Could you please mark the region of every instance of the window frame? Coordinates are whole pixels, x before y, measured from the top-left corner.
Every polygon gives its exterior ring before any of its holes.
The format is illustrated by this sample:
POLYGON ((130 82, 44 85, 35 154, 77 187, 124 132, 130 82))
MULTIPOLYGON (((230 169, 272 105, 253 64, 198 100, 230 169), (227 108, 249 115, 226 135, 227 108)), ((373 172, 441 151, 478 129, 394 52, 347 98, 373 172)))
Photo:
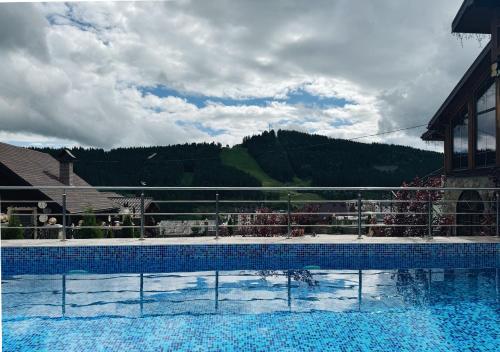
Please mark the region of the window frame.
POLYGON ((466 106, 462 108, 452 121, 451 130, 451 166, 453 171, 458 171, 467 170, 469 167, 469 156, 470 150, 469 145, 469 141, 471 129, 470 127, 471 119, 467 107, 467 103, 466 106), (455 163, 455 128, 458 126, 467 126, 467 134, 466 145, 467 151, 465 154, 465 167, 460 163, 459 167, 455 163), (462 123, 466 120, 467 124, 462 123))
MULTIPOLYGON (((497 151, 496 141, 498 137, 497 134, 496 109, 497 111, 496 100, 496 81, 493 79, 488 79, 476 91, 474 95, 474 146, 473 150, 475 163, 474 167, 479 169, 483 169, 495 167, 497 163, 497 159, 496 155, 497 151), (487 163, 479 164, 479 156, 480 154, 478 149, 479 133, 479 128, 478 128, 480 117, 491 112, 495 112, 494 117, 495 125, 494 132, 494 136, 495 140, 494 147, 495 148, 492 152, 494 156, 494 159, 492 163, 487 163), (483 97, 483 95, 493 87, 495 99, 494 100, 494 106, 480 111, 478 109, 478 103, 479 99, 483 97)), ((481 152, 485 154, 489 152, 481 152)))

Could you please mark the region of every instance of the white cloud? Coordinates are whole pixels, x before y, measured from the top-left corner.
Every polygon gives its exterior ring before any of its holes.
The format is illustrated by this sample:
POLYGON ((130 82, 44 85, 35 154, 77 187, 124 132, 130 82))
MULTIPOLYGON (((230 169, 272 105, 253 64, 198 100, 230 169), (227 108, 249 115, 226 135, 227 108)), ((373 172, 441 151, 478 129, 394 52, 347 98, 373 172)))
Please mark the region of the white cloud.
MULTIPOLYGON (((343 138, 350 138, 427 122, 480 50, 476 42, 466 42, 464 47, 449 33, 450 23, 461 2, 456 0, 398 2, 389 0, 371 1, 277 1, 261 2, 216 0, 212 1, 139 2, 133 3, 96 3, 0 4, 0 136, 3 140, 40 143, 70 143, 94 146, 151 145, 213 140, 231 144, 240 142, 242 137, 269 128, 291 128, 343 138), (317 97, 345 99, 350 103, 337 107, 308 106, 279 100, 266 105, 225 105, 219 101, 200 107, 180 97, 161 97, 141 93, 140 87, 163 85, 187 94, 223 98, 284 98, 288 93, 301 90, 317 97), (209 130, 220 131, 212 137, 209 130)), ((418 139, 421 129, 367 139, 431 148, 418 139)))

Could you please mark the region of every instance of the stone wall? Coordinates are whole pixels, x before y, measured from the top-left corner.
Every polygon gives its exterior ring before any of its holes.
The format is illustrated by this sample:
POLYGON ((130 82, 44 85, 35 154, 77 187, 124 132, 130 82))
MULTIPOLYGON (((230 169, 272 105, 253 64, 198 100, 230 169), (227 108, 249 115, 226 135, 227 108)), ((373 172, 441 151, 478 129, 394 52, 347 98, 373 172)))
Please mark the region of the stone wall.
MULTIPOLYGON (((457 187, 458 188, 468 188, 472 189, 476 188, 495 187, 495 185, 489 176, 477 176, 459 177, 453 176, 455 177, 449 177, 445 180, 444 187, 449 188, 457 187)), ((445 201, 441 208, 443 213, 455 213, 457 209, 457 203, 463 191, 461 190, 447 190, 443 196, 443 201, 445 201)), ((494 205, 495 196, 493 191, 477 190, 483 202, 484 208, 484 214, 495 214, 495 203, 494 205)), ((456 228, 453 228, 451 234, 456 234, 456 228)), ((456 218, 454 215, 454 223, 456 223, 456 218)))

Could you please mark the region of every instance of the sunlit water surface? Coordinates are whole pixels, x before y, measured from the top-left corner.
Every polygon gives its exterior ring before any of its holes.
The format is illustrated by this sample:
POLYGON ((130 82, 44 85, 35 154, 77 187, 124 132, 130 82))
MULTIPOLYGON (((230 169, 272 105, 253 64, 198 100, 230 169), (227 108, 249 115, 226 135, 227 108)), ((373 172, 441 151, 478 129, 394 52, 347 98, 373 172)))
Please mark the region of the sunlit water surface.
POLYGON ((2 276, 3 351, 224 351, 467 351, 498 351, 500 343, 499 269, 322 270, 314 267, 304 269, 276 271, 224 271, 128 274, 88 274, 80 271, 57 275, 28 275, 2 276))

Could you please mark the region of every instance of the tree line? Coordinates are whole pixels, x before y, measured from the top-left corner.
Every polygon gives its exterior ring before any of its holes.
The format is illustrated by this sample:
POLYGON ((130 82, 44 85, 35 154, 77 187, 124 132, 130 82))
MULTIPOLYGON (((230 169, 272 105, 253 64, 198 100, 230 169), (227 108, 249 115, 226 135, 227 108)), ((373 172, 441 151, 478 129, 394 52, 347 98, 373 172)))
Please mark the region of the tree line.
MULTIPOLYGON (((241 144, 256 161, 263 171, 273 178, 284 183, 293 185, 298 180, 314 186, 397 186, 418 176, 422 177, 442 167, 442 154, 404 146, 374 143, 369 144, 286 130, 270 130, 254 136, 245 137, 241 144)), ((225 147, 218 143, 188 143, 179 145, 118 148, 109 150, 75 147, 70 150, 77 158, 74 164, 74 171, 93 186, 140 186, 142 180, 149 186, 216 186, 250 187, 261 186, 261 182, 251 175, 232 166, 226 165, 221 159, 221 153, 225 147)), ((216 195, 205 192, 173 192, 169 195, 153 192, 149 195, 159 199, 196 199, 212 199, 216 195)), ((259 193, 249 194, 220 192, 221 196, 242 197, 263 197, 259 193)), ((59 150, 51 148, 42 148, 37 150, 56 155, 59 150)))
POLYGON ((295 177, 305 180, 309 180, 312 186, 388 186, 400 186, 402 182, 413 180, 416 176, 423 177, 440 168, 443 162, 441 153, 426 151, 404 146, 374 143, 371 144, 331 138, 294 131, 284 130, 275 131, 271 130, 254 136, 244 138, 243 145, 267 174, 282 182, 292 182, 295 177))

